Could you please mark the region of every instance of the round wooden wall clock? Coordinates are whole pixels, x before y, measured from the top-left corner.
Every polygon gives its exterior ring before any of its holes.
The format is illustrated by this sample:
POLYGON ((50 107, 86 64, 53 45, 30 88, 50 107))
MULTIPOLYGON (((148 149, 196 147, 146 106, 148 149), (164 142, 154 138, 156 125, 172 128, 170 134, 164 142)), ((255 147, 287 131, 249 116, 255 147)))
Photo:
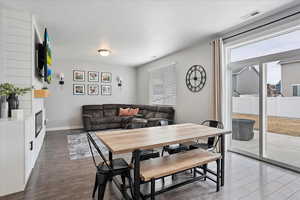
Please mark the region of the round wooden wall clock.
POLYGON ((206 72, 203 66, 199 65, 194 65, 190 67, 186 74, 186 84, 188 88, 191 92, 197 92, 201 91, 201 89, 205 86, 206 80, 206 72))

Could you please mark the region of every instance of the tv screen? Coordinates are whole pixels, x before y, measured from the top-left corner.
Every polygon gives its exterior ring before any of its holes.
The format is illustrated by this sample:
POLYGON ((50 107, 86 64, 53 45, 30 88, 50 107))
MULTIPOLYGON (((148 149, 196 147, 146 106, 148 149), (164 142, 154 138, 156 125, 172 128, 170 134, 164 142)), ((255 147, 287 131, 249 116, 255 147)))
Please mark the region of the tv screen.
POLYGON ((39 43, 39 40, 36 38, 39 36, 35 35, 35 56, 36 74, 43 82, 43 80, 48 83, 52 82, 51 81, 52 75, 52 71, 50 68, 50 67, 52 64, 52 56, 50 40, 47 30, 46 28, 44 34, 44 39, 43 43, 39 43))
POLYGON ((44 81, 46 81, 47 83, 51 83, 52 71, 49 66, 53 65, 52 64, 52 57, 51 46, 50 39, 48 34, 47 29, 45 29, 44 36, 43 48, 44 50, 44 81))

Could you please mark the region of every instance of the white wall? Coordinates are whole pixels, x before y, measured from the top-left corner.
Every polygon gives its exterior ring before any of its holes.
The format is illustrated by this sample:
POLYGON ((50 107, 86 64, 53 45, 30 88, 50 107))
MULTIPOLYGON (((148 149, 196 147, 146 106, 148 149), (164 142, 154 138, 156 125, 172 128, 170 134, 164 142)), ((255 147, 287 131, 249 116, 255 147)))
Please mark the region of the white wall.
POLYGON ((293 96, 293 90, 292 85, 295 84, 300 84, 300 62, 296 62, 292 63, 282 64, 281 71, 282 69, 282 92, 284 96, 289 97, 293 96))
POLYGON ((149 79, 148 74, 148 69, 154 67, 158 67, 167 65, 173 62, 176 62, 177 86, 177 95, 175 113, 175 119, 177 123, 190 122, 200 123, 203 120, 208 119, 212 117, 212 92, 213 88, 212 83, 212 57, 211 52, 210 39, 194 47, 186 49, 176 53, 137 68, 137 103, 142 104, 149 104, 149 90, 148 83, 149 79), (191 66, 196 64, 203 65, 206 71, 207 75, 207 81, 205 87, 198 93, 194 93, 188 90, 186 86, 185 79, 186 73, 191 66))
MULTIPOLYGON (((89 104, 99 104, 122 103, 126 103, 131 104, 136 103, 136 72, 134 68, 121 67, 98 63, 93 62, 75 61, 56 60, 54 56, 54 61, 52 69, 54 70, 56 74, 63 72, 65 76, 65 83, 62 87, 58 83, 58 77, 54 77, 51 84, 48 87, 51 94, 45 101, 46 111, 47 112, 46 116, 48 120, 47 125, 47 129, 51 130, 55 129, 82 128, 81 111, 81 106, 89 104), (81 84, 81 82, 73 82, 73 69, 82 70, 86 72, 85 83, 86 90, 89 83, 87 80, 87 71, 110 72, 112 73, 112 96, 100 96, 78 95, 73 95, 73 84, 77 83, 81 84), (116 78, 118 75, 123 79, 123 84, 122 88, 118 88, 116 78)), ((99 81, 99 91, 101 85, 99 81)))

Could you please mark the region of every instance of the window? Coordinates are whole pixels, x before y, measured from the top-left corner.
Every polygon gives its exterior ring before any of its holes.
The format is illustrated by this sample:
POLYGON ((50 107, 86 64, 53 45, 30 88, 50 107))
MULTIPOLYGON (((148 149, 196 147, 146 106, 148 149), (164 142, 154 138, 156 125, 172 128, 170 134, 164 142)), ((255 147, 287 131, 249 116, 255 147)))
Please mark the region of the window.
POLYGON ((167 105, 176 105, 176 71, 175 64, 174 64, 164 67, 156 68, 149 71, 149 82, 150 100, 150 104, 167 105))
POLYGON ((293 96, 300 96, 300 85, 292 85, 293 91, 293 96))

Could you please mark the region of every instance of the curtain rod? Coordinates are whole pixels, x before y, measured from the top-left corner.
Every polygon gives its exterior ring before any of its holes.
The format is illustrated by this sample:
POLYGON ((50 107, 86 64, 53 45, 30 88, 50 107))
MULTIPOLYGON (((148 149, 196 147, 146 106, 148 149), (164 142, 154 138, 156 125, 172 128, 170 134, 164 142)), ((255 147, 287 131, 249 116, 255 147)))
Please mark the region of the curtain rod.
POLYGON ((280 18, 276 20, 263 24, 253 28, 249 29, 233 35, 231 36, 229 36, 225 38, 223 38, 223 40, 227 40, 241 35, 255 30, 259 29, 272 24, 286 19, 297 15, 300 14, 300 11, 298 11, 296 12, 291 14, 280 18))

